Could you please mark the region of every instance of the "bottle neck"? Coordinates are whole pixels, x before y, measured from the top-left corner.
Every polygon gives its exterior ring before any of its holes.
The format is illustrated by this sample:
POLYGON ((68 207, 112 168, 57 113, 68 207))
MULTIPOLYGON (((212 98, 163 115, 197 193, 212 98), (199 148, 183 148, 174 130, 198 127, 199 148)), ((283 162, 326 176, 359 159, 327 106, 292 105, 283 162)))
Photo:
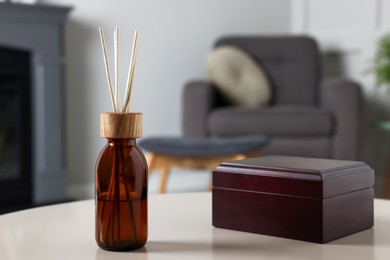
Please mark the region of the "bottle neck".
POLYGON ((108 145, 109 144, 121 144, 132 145, 136 145, 136 138, 107 138, 108 145))

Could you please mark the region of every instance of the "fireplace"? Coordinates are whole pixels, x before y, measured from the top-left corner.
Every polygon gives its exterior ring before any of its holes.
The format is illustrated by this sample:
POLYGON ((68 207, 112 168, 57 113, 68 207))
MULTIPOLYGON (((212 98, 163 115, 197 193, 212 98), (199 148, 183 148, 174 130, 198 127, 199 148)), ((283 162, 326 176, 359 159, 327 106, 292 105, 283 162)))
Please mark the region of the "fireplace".
POLYGON ((31 88, 30 65, 30 53, 26 51, 0 47, 0 204, 10 207, 17 205, 23 206, 32 204, 32 167, 31 158, 32 146, 31 141, 32 137, 31 124, 31 88))
POLYGON ((39 5, 31 5, 0 3, 0 209, 10 206, 27 205, 38 205, 66 200, 65 194, 66 166, 65 153, 66 143, 65 139, 64 76, 64 53, 63 49, 64 33, 64 24, 70 8, 39 5))

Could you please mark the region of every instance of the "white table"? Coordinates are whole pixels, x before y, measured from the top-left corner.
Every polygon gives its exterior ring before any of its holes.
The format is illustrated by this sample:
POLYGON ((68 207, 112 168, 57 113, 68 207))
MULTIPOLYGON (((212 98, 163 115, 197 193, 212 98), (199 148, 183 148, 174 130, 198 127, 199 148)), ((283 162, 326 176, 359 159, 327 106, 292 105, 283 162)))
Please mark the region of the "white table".
POLYGON ((132 252, 109 252, 99 249, 95 243, 94 236, 94 202, 90 200, 44 207, 8 214, 0 216, 0 260, 38 259, 43 260, 48 259, 85 260, 94 259, 99 260, 114 259, 118 260, 161 259, 218 259, 222 260, 229 259, 333 259, 390 259, 390 201, 380 200, 375 200, 375 228, 358 233, 323 245, 273 237, 233 231, 213 228, 211 224, 211 193, 177 193, 176 194, 154 195, 149 195, 149 238, 146 248, 132 252))

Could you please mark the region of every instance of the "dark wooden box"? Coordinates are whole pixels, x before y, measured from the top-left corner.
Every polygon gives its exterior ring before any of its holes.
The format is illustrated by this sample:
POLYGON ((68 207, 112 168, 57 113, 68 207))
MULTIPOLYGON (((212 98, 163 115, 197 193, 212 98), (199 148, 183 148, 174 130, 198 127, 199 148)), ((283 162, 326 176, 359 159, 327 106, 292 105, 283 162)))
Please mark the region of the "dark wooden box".
POLYGON ((373 196, 374 170, 362 162, 279 156, 266 156, 245 160, 222 163, 213 173, 212 204, 212 224, 217 227, 307 241, 319 243, 324 243, 357 232, 373 227, 373 196))

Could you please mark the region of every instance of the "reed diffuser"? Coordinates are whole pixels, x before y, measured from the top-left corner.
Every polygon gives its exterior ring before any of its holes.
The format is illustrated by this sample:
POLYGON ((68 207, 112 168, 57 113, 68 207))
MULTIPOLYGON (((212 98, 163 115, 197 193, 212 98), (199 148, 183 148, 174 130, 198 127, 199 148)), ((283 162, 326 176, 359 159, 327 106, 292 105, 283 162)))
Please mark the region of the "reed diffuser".
POLYGON ((119 92, 118 72, 119 62, 119 28, 116 27, 114 33, 115 85, 113 90, 103 27, 99 30, 108 85, 113 111, 100 113, 100 136, 107 139, 107 143, 101 152, 97 160, 95 173, 96 197, 95 217, 96 217, 95 236, 98 246, 104 249, 113 251, 137 249, 145 245, 147 238, 147 164, 143 153, 136 143, 136 139, 142 136, 142 113, 129 113, 131 93, 137 56, 138 38, 138 29, 135 32, 123 106, 120 111, 118 100, 119 92))

